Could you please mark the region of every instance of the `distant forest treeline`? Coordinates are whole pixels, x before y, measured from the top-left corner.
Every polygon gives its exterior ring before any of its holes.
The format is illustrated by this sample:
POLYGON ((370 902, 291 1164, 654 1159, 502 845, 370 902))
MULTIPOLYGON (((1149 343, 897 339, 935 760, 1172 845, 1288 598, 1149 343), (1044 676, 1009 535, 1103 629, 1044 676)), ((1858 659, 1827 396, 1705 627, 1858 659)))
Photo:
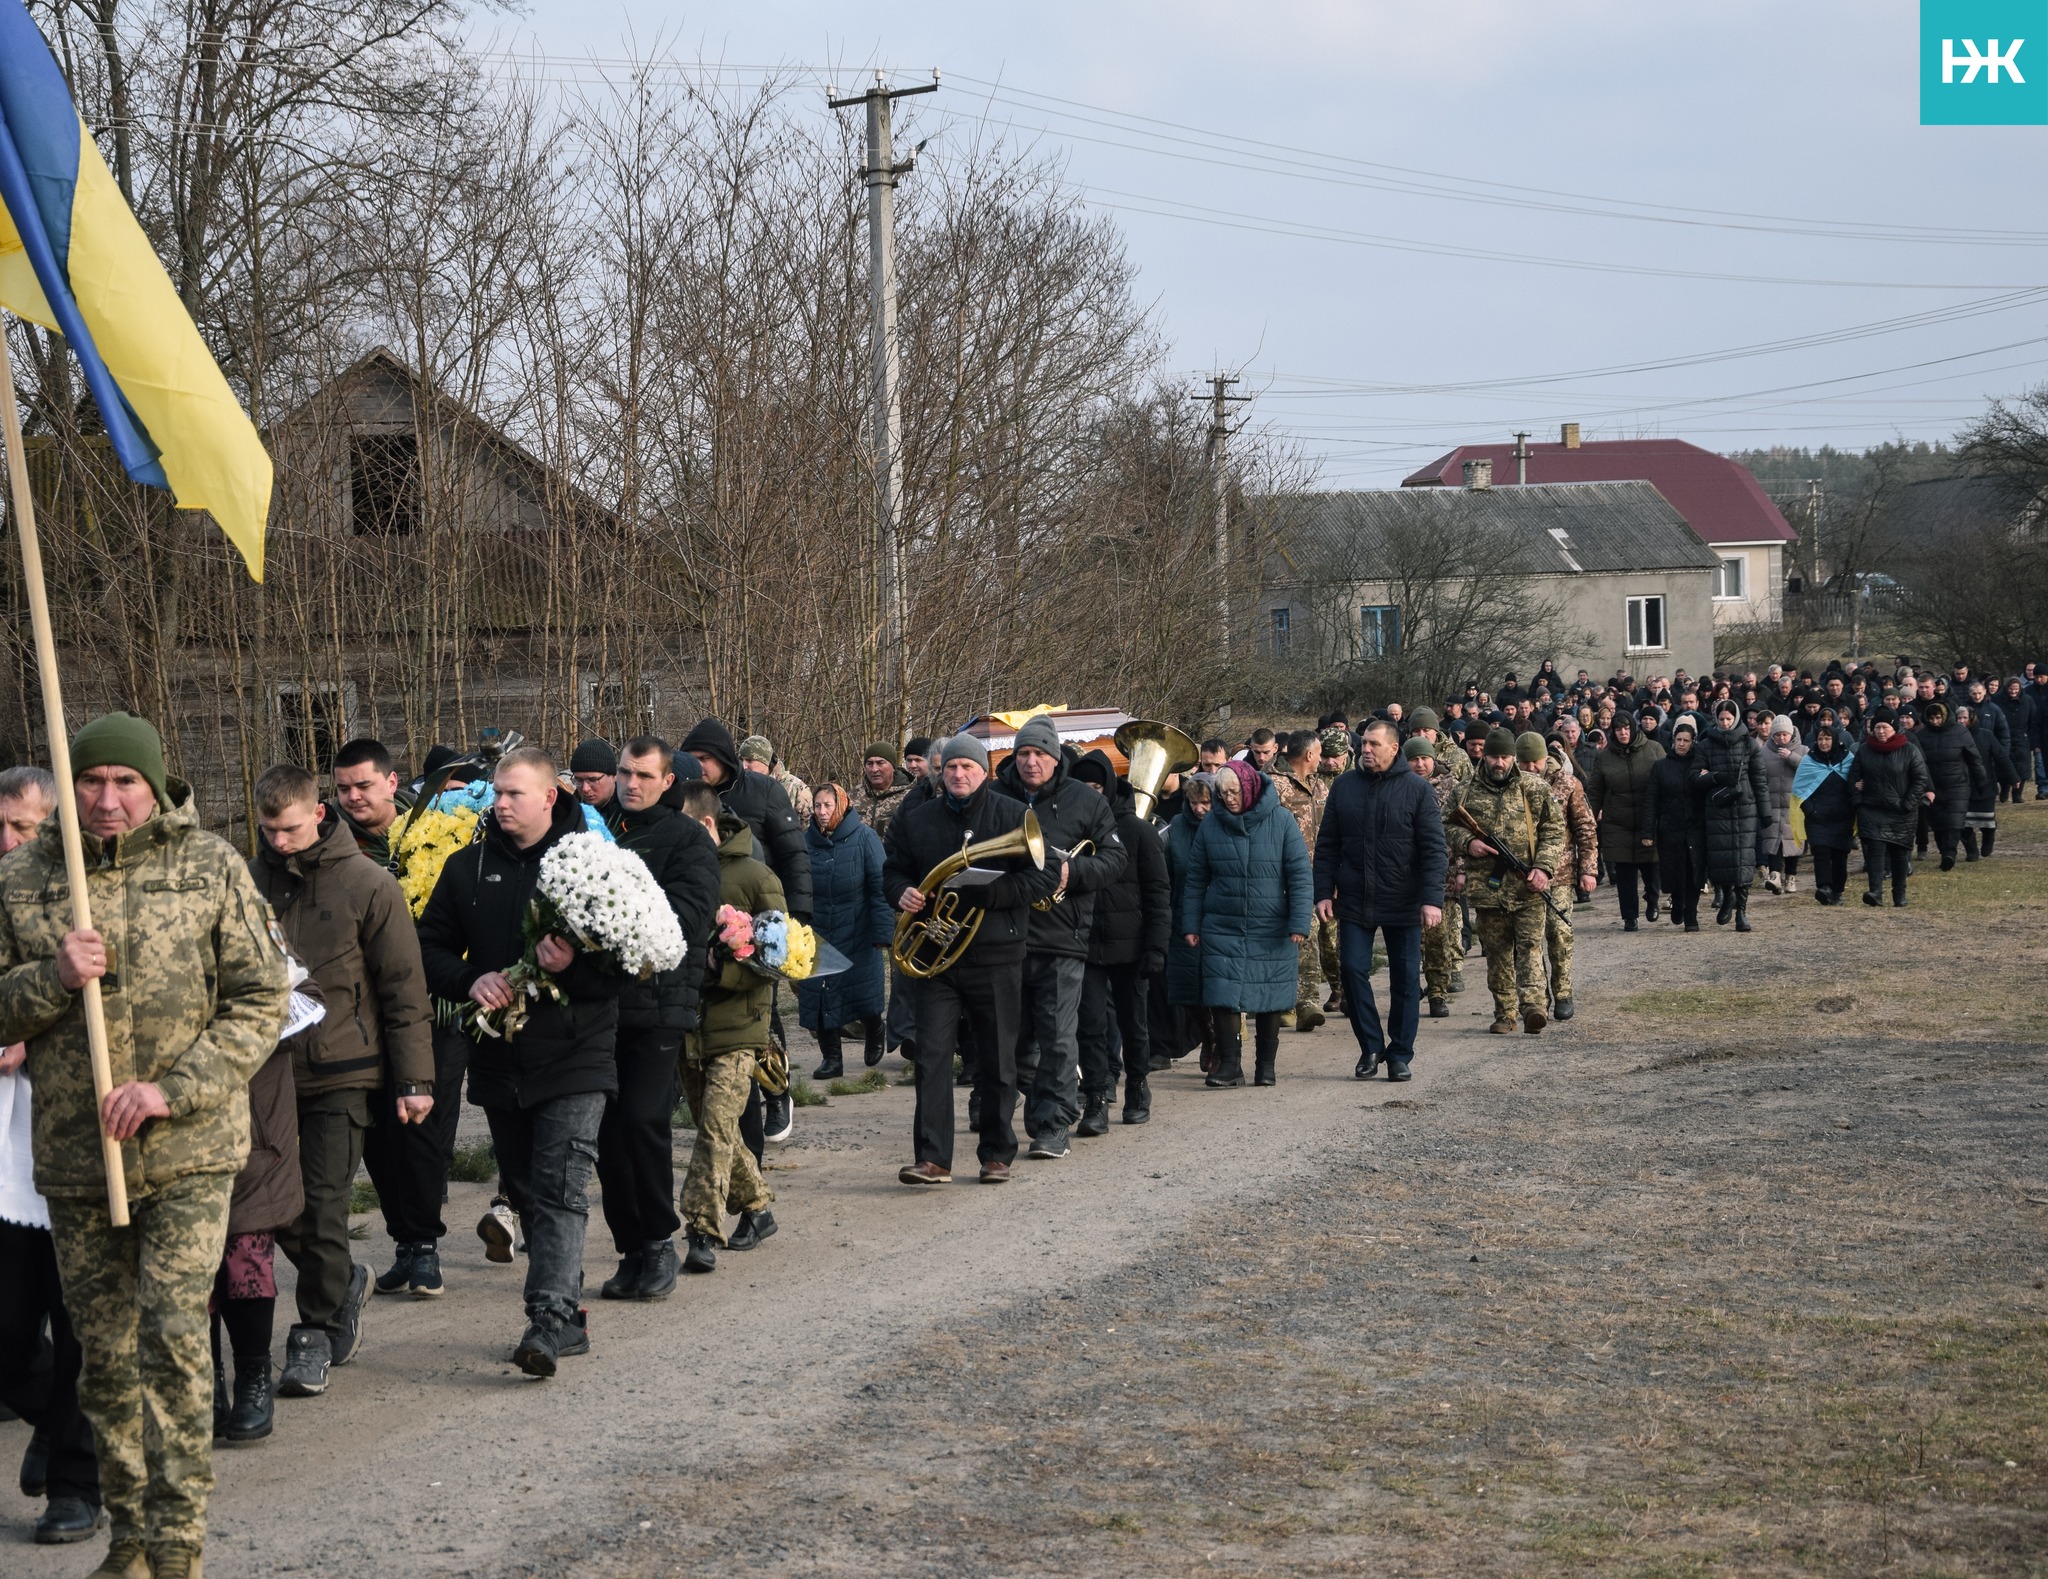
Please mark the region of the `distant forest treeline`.
POLYGON ((1823 446, 1817 450, 1786 447, 1731 452, 1732 457, 1748 468, 1796 527, 1806 518, 1810 480, 1819 479, 1823 495, 1840 499, 1866 496, 1883 473, 1898 485, 1955 475, 1962 467, 1958 450, 1948 442, 1880 444, 1860 453, 1823 446))

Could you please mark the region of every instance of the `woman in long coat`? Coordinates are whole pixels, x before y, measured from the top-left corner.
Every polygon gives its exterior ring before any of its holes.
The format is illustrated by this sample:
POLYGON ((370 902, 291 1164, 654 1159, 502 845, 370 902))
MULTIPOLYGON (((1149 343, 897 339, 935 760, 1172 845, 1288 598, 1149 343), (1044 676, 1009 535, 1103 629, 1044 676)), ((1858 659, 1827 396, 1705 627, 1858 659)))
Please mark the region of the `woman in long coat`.
POLYGON ((1212 1019, 1202 1004, 1201 949, 1187 942, 1184 921, 1186 884, 1195 841, 1213 803, 1213 780, 1209 774, 1193 774, 1183 780, 1183 810, 1167 827, 1165 838, 1171 912, 1165 975, 1167 1002, 1183 1020, 1186 1032, 1173 1044, 1184 1051, 1192 1039, 1201 1049, 1200 1067, 1205 1076, 1215 1070, 1216 1045, 1212 1019))
POLYGON ((1873 907, 1882 906, 1884 879, 1889 872, 1893 906, 1903 908, 1906 904, 1908 857, 1921 808, 1934 793, 1925 761, 1912 737, 1896 728, 1896 713, 1888 706, 1875 711, 1853 760, 1850 783, 1856 794, 1856 817, 1864 855, 1868 887, 1862 902, 1873 907))
POLYGON ((1734 916, 1739 932, 1752 931, 1745 912, 1756 865, 1759 826, 1767 792, 1759 747, 1743 726, 1741 706, 1730 697, 1715 703, 1714 720, 1704 731, 1699 742, 1702 764, 1709 774, 1705 812, 1708 875, 1716 890, 1716 923, 1725 924, 1734 916))
POLYGON ((1616 887, 1620 913, 1626 930, 1635 930, 1638 913, 1638 880, 1649 921, 1659 919, 1658 867, 1654 828, 1644 814, 1644 797, 1653 766, 1665 753, 1633 713, 1622 711, 1614 716, 1608 745, 1594 756, 1586 773, 1586 796, 1599 824, 1598 842, 1601 858, 1616 887))
POLYGON ((1706 879, 1705 770, 1697 747, 1698 723, 1690 713, 1673 720, 1670 752, 1653 764, 1643 795, 1642 823, 1655 840, 1660 875, 1672 922, 1690 933, 1699 931, 1698 902, 1706 879))
POLYGON ((893 939, 895 915, 883 893, 884 846, 840 784, 833 782, 816 788, 807 838, 812 880, 814 930, 853 962, 848 971, 797 983, 800 1024, 817 1038, 822 1056, 813 1079, 835 1079, 843 1075, 843 1028, 859 1024, 865 1035, 865 1063, 872 1068, 884 1057, 883 1018, 886 1002, 884 951, 893 939))
POLYGON ((1760 753, 1766 787, 1760 849, 1766 866, 1766 886, 1774 892, 1796 893, 1797 865, 1803 848, 1792 827, 1792 803, 1798 767, 1808 754, 1800 741, 1796 721, 1787 714, 1774 717, 1765 746, 1760 753))
POLYGON ((1994 709, 1988 704, 1982 707, 1965 704, 1957 708, 1958 723, 1972 732, 1984 770, 1984 781, 1973 789, 1961 835, 1965 861, 1978 860, 1980 843, 1983 857, 1991 856, 1995 839, 1997 806, 2007 786, 2017 778, 2012 758, 1989 720, 1994 709))
POLYGON ((1214 805, 1193 845, 1183 903, 1184 940, 1201 948, 1202 1000, 1216 1020, 1219 1066, 1206 1083, 1217 1087, 1243 1085, 1241 1013, 1255 1018, 1256 1084, 1273 1085, 1281 1017, 1298 999, 1299 945, 1312 929, 1312 882, 1308 853, 1297 823, 1281 804, 1270 780, 1245 762, 1227 762, 1218 773, 1214 805))
POLYGON ((1971 802, 1991 793, 1983 760, 1971 730, 1951 717, 1949 705, 1936 700, 1921 710, 1920 727, 1914 731, 1915 741, 1924 760, 1935 797, 1929 805, 1928 819, 1940 856, 1940 869, 1946 873, 1956 866, 1958 848, 1971 802))
POLYGON ((1826 720, 1815 727, 1810 750, 1796 775, 1795 790, 1800 794, 1809 848, 1813 856, 1816 895, 1821 905, 1840 905, 1846 888, 1848 854, 1854 845, 1855 801, 1850 763, 1853 753, 1851 742, 1835 723, 1826 720))

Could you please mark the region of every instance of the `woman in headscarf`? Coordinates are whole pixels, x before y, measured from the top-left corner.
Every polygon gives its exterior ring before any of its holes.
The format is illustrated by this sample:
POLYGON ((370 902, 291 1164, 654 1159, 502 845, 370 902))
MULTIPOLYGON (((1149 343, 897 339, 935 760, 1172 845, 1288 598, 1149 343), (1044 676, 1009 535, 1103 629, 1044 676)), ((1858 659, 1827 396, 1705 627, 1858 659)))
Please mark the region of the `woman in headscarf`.
POLYGON ((1298 993, 1298 947, 1312 928, 1312 885, 1308 853, 1297 823, 1281 804, 1271 782, 1248 763, 1231 760, 1216 773, 1215 804, 1193 843, 1182 902, 1181 935, 1187 946, 1201 948, 1202 1002, 1215 1021, 1218 1066, 1205 1083, 1214 1087, 1243 1086, 1241 1014, 1254 1017, 1257 1085, 1274 1085, 1281 1014, 1294 1007, 1298 993))
POLYGON ((1856 817, 1863 850, 1868 886, 1862 902, 1873 907, 1882 906, 1885 877, 1890 875, 1893 906, 1905 908, 1909 854, 1921 807, 1932 800, 1934 793, 1926 764, 1915 742, 1897 727, 1897 715, 1890 707, 1881 707, 1872 714, 1865 737, 1852 759, 1851 785, 1856 795, 1856 817))
POLYGON ((1795 772, 1793 792, 1801 802, 1808 844, 1813 857, 1816 897, 1823 906, 1840 905, 1846 889, 1848 855, 1854 843, 1855 797, 1851 783, 1852 745, 1834 722, 1826 719, 1815 726, 1811 747, 1795 772))
POLYGON ((1757 859, 1758 831, 1767 792, 1759 747, 1744 725, 1742 704, 1730 696, 1715 703, 1714 722, 1706 728, 1697 746, 1710 779, 1705 810, 1708 874, 1716 889, 1716 922, 1722 925, 1735 918, 1737 932, 1752 931, 1746 912, 1757 859))
POLYGON ((843 785, 834 781, 812 791, 812 817, 806 834, 812 878, 814 930, 853 962, 847 971, 796 983, 800 1024, 817 1038, 822 1057, 812 1079, 828 1080, 842 1077, 844 1028, 858 1025, 864 1036, 864 1062, 872 1068, 884 1057, 883 1018, 887 995, 882 953, 893 939, 895 915, 883 892, 884 847, 878 835, 866 823, 843 785))
POLYGON ((1682 714, 1672 722, 1670 752, 1653 764, 1643 794, 1641 825, 1652 832, 1663 889, 1669 904, 1671 921, 1688 932, 1699 931, 1698 903, 1706 878, 1705 769, 1697 749, 1698 724, 1692 714, 1682 714))
POLYGON ((1796 722, 1790 715, 1778 714, 1771 720, 1761 757, 1767 793, 1763 813, 1761 851, 1766 867, 1765 886, 1773 892, 1796 893, 1797 867, 1802 848, 1792 825, 1794 778, 1807 753, 1799 738, 1796 722))

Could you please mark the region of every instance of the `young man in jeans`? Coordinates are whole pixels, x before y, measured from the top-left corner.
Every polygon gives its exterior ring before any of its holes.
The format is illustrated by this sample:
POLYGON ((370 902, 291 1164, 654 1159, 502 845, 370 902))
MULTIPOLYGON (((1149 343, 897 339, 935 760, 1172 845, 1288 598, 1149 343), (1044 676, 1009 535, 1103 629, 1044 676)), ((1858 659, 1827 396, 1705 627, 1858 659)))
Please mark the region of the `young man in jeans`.
MULTIPOLYGON (((589 962, 567 941, 550 933, 537 944, 536 959, 561 991, 528 1000, 529 1019, 512 1039, 471 1037, 469 1096, 487 1115, 505 1194, 524 1223, 529 1261, 525 1290, 527 1326, 512 1359, 536 1378, 555 1375, 558 1357, 587 1353, 588 1335, 580 1309, 587 1195, 606 1098, 616 1093, 617 978, 589 962)), ((538 748, 507 752, 493 772, 495 796, 482 839, 450 858, 418 927, 429 988, 437 997, 494 1012, 511 1007, 515 994, 504 973, 523 955, 522 924, 547 850, 583 827, 580 805, 560 787, 555 761, 538 748)), ((488 1245, 507 1234, 495 1212, 478 1226, 488 1245)))

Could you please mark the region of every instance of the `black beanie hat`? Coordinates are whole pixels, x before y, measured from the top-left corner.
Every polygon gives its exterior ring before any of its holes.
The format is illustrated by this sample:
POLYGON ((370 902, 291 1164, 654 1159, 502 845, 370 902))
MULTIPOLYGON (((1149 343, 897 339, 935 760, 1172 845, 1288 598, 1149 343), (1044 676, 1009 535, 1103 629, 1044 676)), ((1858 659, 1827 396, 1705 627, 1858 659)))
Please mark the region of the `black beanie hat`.
POLYGON ((617 758, 613 748, 606 740, 591 739, 581 742, 571 755, 570 773, 590 773, 614 775, 618 772, 617 758))

